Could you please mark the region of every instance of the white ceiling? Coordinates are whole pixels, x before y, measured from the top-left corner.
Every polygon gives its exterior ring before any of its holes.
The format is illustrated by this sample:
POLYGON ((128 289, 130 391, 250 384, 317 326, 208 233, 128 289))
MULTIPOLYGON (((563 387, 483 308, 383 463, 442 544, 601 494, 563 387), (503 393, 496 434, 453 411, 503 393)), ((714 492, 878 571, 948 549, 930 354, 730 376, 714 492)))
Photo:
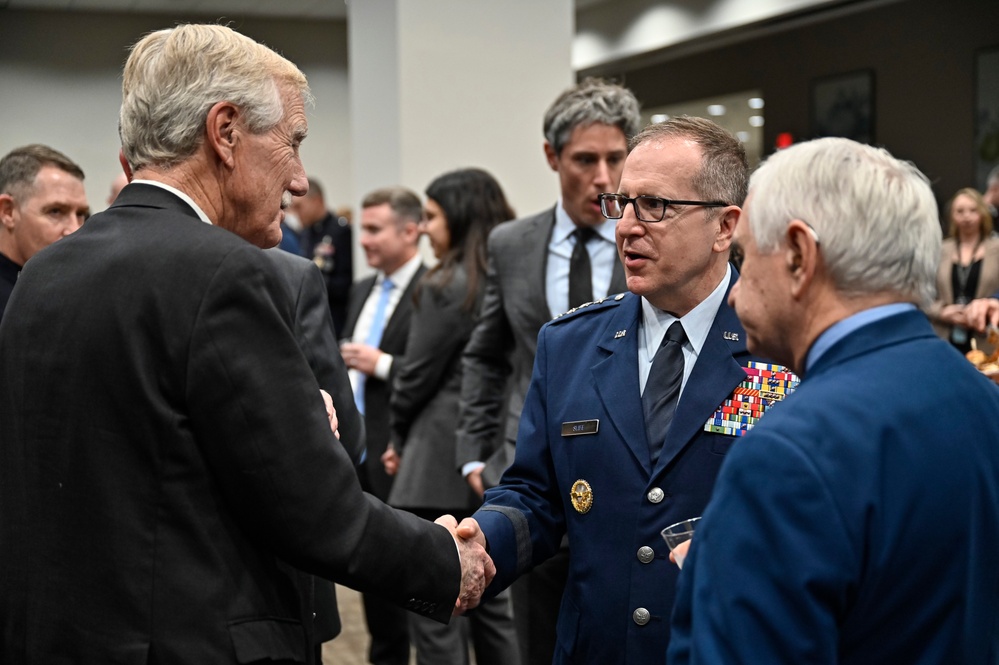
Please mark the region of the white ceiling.
MULTIPOLYGON (((146 13, 189 13, 215 15, 235 14, 292 18, 346 19, 348 0, 0 0, 0 8, 41 10, 48 9, 87 11, 108 11, 146 13)), ((577 9, 599 4, 608 0, 574 0, 577 9)))
POLYGON ((346 0, 0 0, 0 8, 41 10, 48 9, 87 11, 108 11, 142 13, 185 13, 219 15, 235 14, 292 18, 347 19, 346 0))

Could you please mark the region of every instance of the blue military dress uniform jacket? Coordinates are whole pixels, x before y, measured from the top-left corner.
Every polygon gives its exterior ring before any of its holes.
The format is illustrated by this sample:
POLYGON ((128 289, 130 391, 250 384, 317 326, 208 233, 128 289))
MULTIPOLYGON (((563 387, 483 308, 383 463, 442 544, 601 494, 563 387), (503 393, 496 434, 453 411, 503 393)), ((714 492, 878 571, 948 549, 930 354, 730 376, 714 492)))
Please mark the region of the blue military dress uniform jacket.
POLYGON ((695 536, 679 585, 669 656, 670 665, 733 663, 802 664, 808 663, 941 665, 950 663, 991 665, 999 659, 999 390, 934 333, 922 312, 896 314, 859 328, 834 344, 811 367, 796 393, 737 446, 722 470, 715 493, 695 536))
POLYGON ((732 309, 723 301, 683 392, 659 462, 652 468, 640 396, 638 346, 640 342, 641 298, 629 293, 611 297, 547 323, 540 332, 533 376, 520 424, 515 460, 497 488, 487 491, 485 507, 476 513, 498 570, 491 591, 506 587, 520 574, 554 554, 564 533, 569 537, 570 571, 557 625, 556 663, 655 663, 664 660, 677 572, 659 532, 672 523, 702 514, 720 466, 736 437, 704 431, 705 423, 746 376, 744 367, 752 358, 746 350, 744 332, 732 309), (580 479, 588 484, 592 505, 586 513, 575 509, 569 493, 580 479), (572 436, 574 428, 586 433, 572 436))

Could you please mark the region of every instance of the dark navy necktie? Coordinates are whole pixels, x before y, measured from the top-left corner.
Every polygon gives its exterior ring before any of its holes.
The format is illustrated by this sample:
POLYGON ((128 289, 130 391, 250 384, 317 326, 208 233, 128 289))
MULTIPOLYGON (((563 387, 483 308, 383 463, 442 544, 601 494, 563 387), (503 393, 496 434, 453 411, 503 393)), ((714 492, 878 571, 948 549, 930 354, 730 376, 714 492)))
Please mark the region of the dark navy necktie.
POLYGON ((592 285, 592 272, 589 253, 586 246, 588 241, 596 235, 595 230, 590 227, 578 227, 573 233, 576 239, 570 259, 569 278, 569 297, 568 304, 570 309, 593 300, 592 285))
POLYGON ((647 434, 649 442, 652 465, 655 467, 664 444, 666 434, 675 412, 684 372, 684 360, 682 348, 687 338, 680 321, 675 321, 668 329, 653 361, 642 399, 647 434))

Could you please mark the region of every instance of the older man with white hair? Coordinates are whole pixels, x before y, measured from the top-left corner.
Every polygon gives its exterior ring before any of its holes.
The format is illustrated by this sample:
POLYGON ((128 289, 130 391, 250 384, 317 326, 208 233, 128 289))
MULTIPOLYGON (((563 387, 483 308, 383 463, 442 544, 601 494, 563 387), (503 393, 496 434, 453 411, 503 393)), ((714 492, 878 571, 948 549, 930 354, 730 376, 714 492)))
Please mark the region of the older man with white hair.
POLYGON ((454 609, 474 606, 494 568, 483 548, 454 538, 455 519, 441 518, 443 527, 391 509, 361 491, 348 453, 336 442, 318 386, 296 338, 295 300, 277 269, 259 249, 278 244, 283 210, 309 187, 298 151, 307 131, 308 84, 297 67, 271 50, 221 25, 186 25, 149 34, 135 45, 124 68, 120 131, 125 168, 135 176, 110 207, 75 234, 32 259, 22 272, 0 335, 0 663, 306 663, 314 657, 309 593, 301 591, 292 567, 383 596, 425 616, 446 622, 454 609))
POLYGON ((749 350, 791 367, 803 377, 799 388, 731 450, 681 572, 669 663, 797 663, 994 663, 999 651, 999 419, 999 390, 935 334, 916 305, 931 299, 941 236, 935 200, 923 174, 880 149, 830 137, 794 146, 770 157, 752 177, 744 214, 735 235, 745 254, 740 278, 729 298, 747 332, 749 350))

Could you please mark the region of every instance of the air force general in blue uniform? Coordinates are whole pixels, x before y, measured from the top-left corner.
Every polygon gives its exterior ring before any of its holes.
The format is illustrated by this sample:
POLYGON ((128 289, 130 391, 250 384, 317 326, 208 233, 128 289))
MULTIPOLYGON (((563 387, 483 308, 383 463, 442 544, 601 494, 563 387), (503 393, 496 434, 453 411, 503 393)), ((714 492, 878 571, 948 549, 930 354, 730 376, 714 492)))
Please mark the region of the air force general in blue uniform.
POLYGON ((739 275, 728 263, 729 247, 747 185, 745 153, 739 141, 710 121, 684 117, 653 125, 634 138, 617 193, 600 195, 604 215, 617 220, 616 239, 630 291, 575 310, 546 324, 540 331, 533 374, 519 425, 514 461, 476 516, 498 571, 489 591, 503 587, 556 552, 563 533, 569 537, 569 574, 558 617, 555 663, 642 664, 664 661, 677 569, 659 532, 673 523, 701 515, 726 454, 748 426, 716 427, 726 401, 745 384, 752 369, 743 329, 725 299, 739 275))

